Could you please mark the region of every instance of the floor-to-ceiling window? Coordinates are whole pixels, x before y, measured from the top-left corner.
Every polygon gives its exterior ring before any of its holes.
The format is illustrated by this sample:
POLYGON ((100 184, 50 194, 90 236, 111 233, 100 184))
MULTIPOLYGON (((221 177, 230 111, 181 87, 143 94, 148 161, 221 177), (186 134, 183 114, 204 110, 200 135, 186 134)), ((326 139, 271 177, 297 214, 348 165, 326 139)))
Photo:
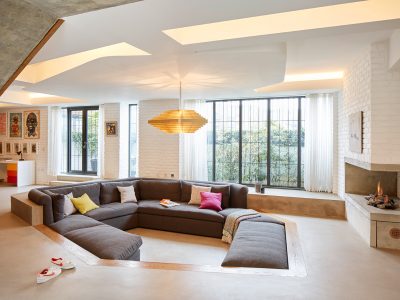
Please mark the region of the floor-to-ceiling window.
POLYGON ((98 106, 93 107, 72 107, 67 109, 68 126, 68 131, 67 135, 68 139, 67 148, 67 172, 71 173, 88 174, 97 174, 98 158, 98 110, 98 106))
POLYGON ((136 104, 133 104, 129 105, 129 176, 132 177, 136 177, 137 175, 137 106, 136 104))
POLYGON ((304 147, 304 119, 301 107, 303 97, 289 97, 285 98, 248 99, 238 100, 222 100, 208 101, 209 114, 208 153, 209 180, 236 182, 247 184, 251 184, 255 182, 263 182, 269 186, 297 188, 303 188, 303 172, 302 151, 304 147))

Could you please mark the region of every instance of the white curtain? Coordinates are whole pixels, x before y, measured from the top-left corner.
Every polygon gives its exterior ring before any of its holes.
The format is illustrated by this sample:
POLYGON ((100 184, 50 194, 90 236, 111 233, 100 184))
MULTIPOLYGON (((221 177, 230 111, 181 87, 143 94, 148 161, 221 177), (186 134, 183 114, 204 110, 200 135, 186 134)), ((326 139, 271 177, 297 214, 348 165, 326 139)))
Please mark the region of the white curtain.
POLYGON ((332 192, 333 186, 333 127, 334 105, 335 94, 311 94, 305 100, 305 134, 304 169, 304 186, 307 191, 324 192, 332 192))
POLYGON ((63 147, 62 139, 63 135, 63 129, 65 125, 63 121, 62 110, 60 107, 49 107, 48 112, 48 171, 48 175, 55 177, 60 174, 61 171, 63 147))
POLYGON ((104 164, 104 134, 105 136, 104 124, 105 120, 104 119, 104 105, 100 105, 99 107, 98 122, 98 162, 97 166, 98 170, 97 169, 97 174, 100 178, 104 178, 105 171, 104 164))
MULTIPOLYGON (((207 125, 205 125, 193 134, 181 134, 181 178, 188 180, 208 180, 207 159, 207 125)), ((207 119, 207 106, 205 101, 197 100, 186 100, 183 105, 185 109, 192 109, 194 110, 207 119)))

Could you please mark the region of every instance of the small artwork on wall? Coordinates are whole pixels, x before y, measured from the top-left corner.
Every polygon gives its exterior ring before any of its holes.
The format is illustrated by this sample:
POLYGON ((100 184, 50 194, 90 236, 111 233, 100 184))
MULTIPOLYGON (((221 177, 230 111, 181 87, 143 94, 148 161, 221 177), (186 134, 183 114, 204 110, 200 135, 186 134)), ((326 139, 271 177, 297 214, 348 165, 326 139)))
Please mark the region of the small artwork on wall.
POLYGON ((24 138, 27 139, 39 139, 40 137, 40 111, 38 110, 35 110, 31 111, 24 111, 24 138))
POLYGON ((5 153, 7 154, 11 154, 11 143, 10 142, 6 142, 5 147, 5 153))
POLYGON ((9 137, 12 138, 22 138, 22 113, 10 113, 9 116, 10 123, 9 126, 9 137))
POLYGON ((0 113, 0 136, 6 136, 7 134, 7 114, 5 111, 4 113, 0 113))
POLYGON ((105 123, 106 135, 109 136, 117 136, 117 129, 118 131, 117 124, 118 126, 117 121, 113 121, 111 122, 107 122, 105 123))
POLYGON ((357 153, 362 153, 363 149, 363 134, 362 130, 363 122, 363 116, 362 111, 351 114, 349 117, 349 145, 350 151, 357 153))
POLYGON ((3 150, 4 152, 3 147, 3 143, 4 142, 0 141, 0 155, 3 155, 4 154, 3 150))
POLYGON ((38 143, 34 142, 30 144, 30 150, 31 154, 37 154, 38 152, 38 143))
POLYGON ((19 142, 15 142, 14 145, 14 152, 15 154, 20 151, 20 143, 19 142))
POLYGON ((28 154, 28 143, 22 143, 22 153, 24 154, 28 154))

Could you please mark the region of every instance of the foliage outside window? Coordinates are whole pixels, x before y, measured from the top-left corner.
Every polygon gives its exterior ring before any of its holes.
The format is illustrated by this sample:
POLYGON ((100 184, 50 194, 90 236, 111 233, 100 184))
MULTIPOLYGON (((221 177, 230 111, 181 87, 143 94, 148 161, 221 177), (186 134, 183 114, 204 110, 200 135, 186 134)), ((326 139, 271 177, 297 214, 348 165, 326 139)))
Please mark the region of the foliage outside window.
POLYGON ((304 119, 301 107, 302 97, 292 97, 290 98, 273 98, 263 99, 208 101, 209 120, 208 131, 208 160, 209 180, 235 182, 246 184, 261 182, 269 186, 299 188, 303 188, 303 173, 302 152, 304 148, 304 119))

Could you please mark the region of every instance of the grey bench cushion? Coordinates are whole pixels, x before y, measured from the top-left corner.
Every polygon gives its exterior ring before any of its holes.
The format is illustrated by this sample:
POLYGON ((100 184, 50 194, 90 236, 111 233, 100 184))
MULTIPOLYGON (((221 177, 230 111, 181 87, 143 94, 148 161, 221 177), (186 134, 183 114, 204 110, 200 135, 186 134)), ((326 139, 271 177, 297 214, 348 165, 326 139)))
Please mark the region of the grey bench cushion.
POLYGON ((224 217, 216 212, 212 210, 206 209, 199 209, 198 206, 190 205, 186 203, 180 202, 180 205, 178 206, 167 208, 160 205, 158 200, 145 200, 139 202, 139 207, 138 211, 143 214, 154 215, 175 217, 191 219, 208 221, 222 223, 224 222, 224 217))
POLYGON ((77 229, 86 228, 87 228, 104 224, 100 222, 86 216, 79 214, 75 214, 66 217, 63 219, 57 222, 51 224, 48 226, 57 232, 62 235, 64 235, 69 232, 77 229))
POLYGON ((137 203, 131 202, 120 203, 118 202, 115 202, 111 203, 102 205, 98 208, 90 211, 85 214, 85 216, 87 216, 96 220, 101 221, 128 215, 136 213, 138 207, 137 203))
POLYGON ((139 180, 133 181, 135 180, 126 181, 128 180, 124 181, 110 182, 101 182, 100 184, 101 190, 100 197, 100 201, 101 205, 114 202, 121 202, 120 193, 117 187, 120 187, 133 186, 135 191, 136 198, 139 199, 140 194, 139 191, 139 180))
POLYGON ((92 227, 79 229, 66 233, 65 237, 102 259, 128 260, 133 259, 138 260, 136 253, 142 244, 142 240, 140 236, 128 233, 107 225, 101 225, 92 227))
POLYGON ((240 223, 239 227, 229 250, 221 266, 240 267, 267 268, 284 269, 288 269, 288 262, 286 242, 285 227, 279 224, 264 222, 251 222, 245 221, 240 223))

